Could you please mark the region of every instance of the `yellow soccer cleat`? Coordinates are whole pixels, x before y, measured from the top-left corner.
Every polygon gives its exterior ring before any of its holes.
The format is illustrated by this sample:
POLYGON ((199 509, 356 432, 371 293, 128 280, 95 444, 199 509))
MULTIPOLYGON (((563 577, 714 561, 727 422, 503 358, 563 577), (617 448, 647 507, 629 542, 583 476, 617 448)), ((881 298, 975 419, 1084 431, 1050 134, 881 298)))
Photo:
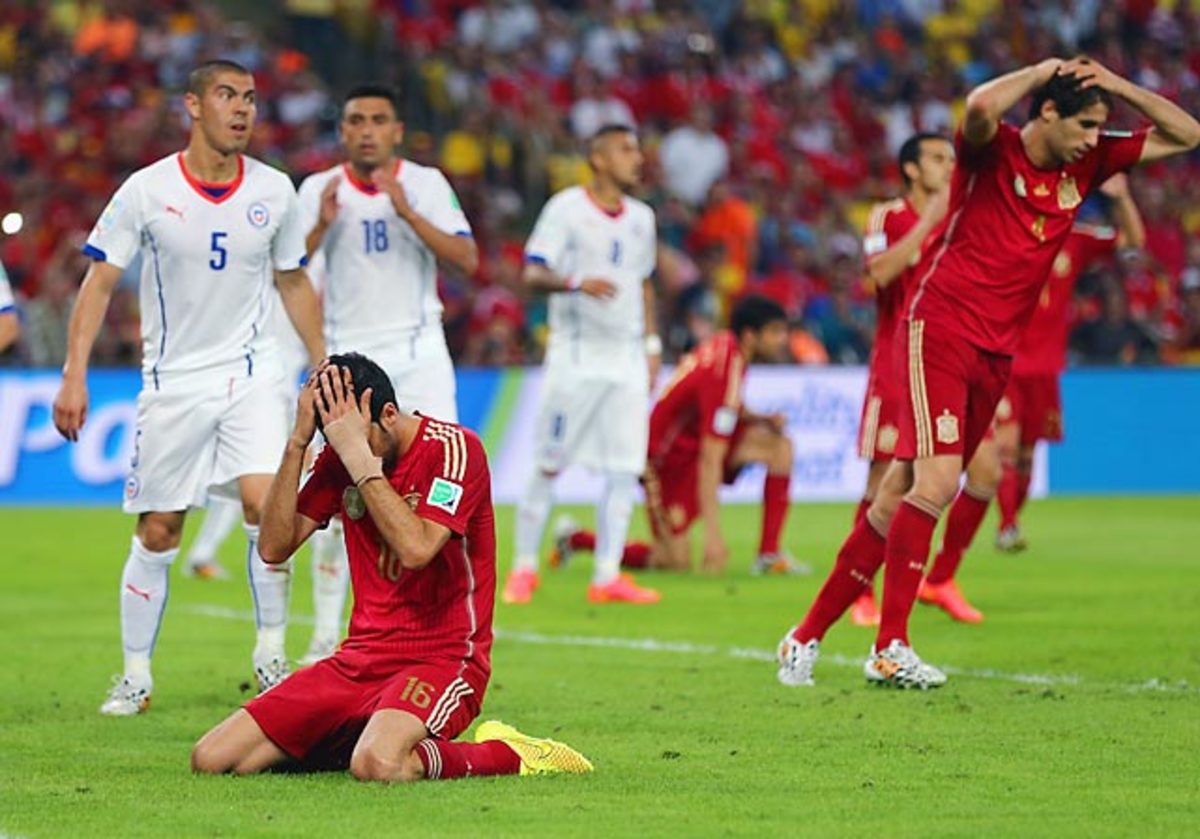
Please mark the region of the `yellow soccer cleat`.
POLYGON ((481 724, 475 732, 475 743, 498 740, 504 743, 516 752, 521 761, 520 775, 538 775, 563 773, 580 774, 593 772, 593 765, 586 757, 566 744, 550 739, 528 737, 511 726, 496 720, 490 720, 481 724))

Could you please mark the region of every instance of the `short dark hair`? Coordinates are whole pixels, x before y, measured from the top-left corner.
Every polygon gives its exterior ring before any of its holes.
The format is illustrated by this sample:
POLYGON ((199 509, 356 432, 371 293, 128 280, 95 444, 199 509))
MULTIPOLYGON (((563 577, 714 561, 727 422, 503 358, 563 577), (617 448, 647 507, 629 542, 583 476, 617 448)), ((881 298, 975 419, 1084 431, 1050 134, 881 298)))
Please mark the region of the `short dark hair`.
POLYGON ((1046 83, 1034 91, 1032 95, 1029 117, 1031 121, 1039 118, 1043 105, 1048 101, 1052 101, 1060 117, 1070 117, 1095 104, 1104 103, 1111 112, 1112 103, 1107 93, 1097 86, 1084 88, 1078 78, 1072 74, 1063 75, 1057 74, 1046 83))
POLYGON ((356 99, 365 98, 378 98, 387 100, 392 107, 394 113, 399 119, 399 95, 396 89, 388 85, 381 83, 370 82, 356 85, 349 90, 343 98, 342 105, 343 112, 348 103, 356 99))
POLYGON ((748 295, 735 304, 730 317, 730 329, 739 339, 745 330, 759 332, 773 322, 787 322, 786 311, 777 302, 760 295, 748 295))
POLYGON ((901 147, 898 156, 898 164, 905 187, 911 186, 911 181, 904 168, 907 163, 919 164, 922 143, 933 140, 948 142, 948 138, 936 132, 920 132, 908 138, 901 147))
POLYGON ((208 90, 217 74, 223 72, 230 72, 241 75, 252 77, 252 73, 244 66, 234 61, 226 59, 215 59, 204 62, 191 71, 188 78, 187 91, 199 97, 203 96, 208 90))
POLYGON ((621 123, 606 123, 593 133, 587 142, 587 152, 589 157, 596 151, 600 141, 609 136, 616 134, 632 134, 636 136, 636 129, 629 125, 621 123))
MULTIPOLYGON (((382 416, 384 408, 389 403, 399 408, 392 383, 387 373, 375 362, 364 355, 354 352, 331 355, 328 359, 329 365, 338 370, 349 370, 357 398, 367 389, 372 389, 370 404, 370 422, 378 422, 382 416)), ((317 428, 323 430, 323 425, 318 412, 317 419, 317 428)))

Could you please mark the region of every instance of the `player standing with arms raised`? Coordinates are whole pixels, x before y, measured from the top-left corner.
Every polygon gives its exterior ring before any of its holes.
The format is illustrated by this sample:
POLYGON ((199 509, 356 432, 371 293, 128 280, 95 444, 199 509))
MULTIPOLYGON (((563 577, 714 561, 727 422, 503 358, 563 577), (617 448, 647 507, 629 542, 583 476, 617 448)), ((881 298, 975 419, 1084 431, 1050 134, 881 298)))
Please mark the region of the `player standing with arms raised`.
POLYGON ((324 355, 318 302, 304 273, 305 252, 295 190, 284 174, 243 154, 255 124, 256 102, 253 76, 234 62, 212 60, 191 73, 184 103, 193 122, 188 148, 132 174, 113 197, 83 247, 92 260, 72 313, 62 384, 54 404, 54 425, 73 441, 86 420, 88 404, 86 377, 89 356, 114 288, 125 268, 140 251, 143 357, 134 460, 125 490, 124 509, 139 516, 125 567, 120 594, 124 673, 100 711, 124 717, 146 709, 152 689, 150 662, 167 599, 170 565, 176 557, 187 508, 202 505, 210 487, 235 482, 242 502, 249 545, 247 558, 258 629, 253 661, 260 689, 267 689, 287 675, 284 645, 290 568, 286 565, 267 568, 257 553, 259 516, 288 426, 278 397, 279 365, 274 339, 265 328, 273 308, 272 280, 314 363, 324 355))
MULTIPOLYGON (((422 414, 450 422, 457 421, 455 375, 442 324, 443 307, 437 292, 438 263, 448 264, 468 275, 475 273, 479 259, 472 231, 451 185, 440 171, 402 158, 396 153, 404 134, 395 91, 386 86, 367 84, 354 87, 344 98, 339 134, 348 161, 304 179, 299 192, 308 255, 324 257, 324 330, 330 353, 358 351, 373 357, 389 375, 400 403, 422 414)), ((314 536, 314 583, 315 631, 305 661, 330 654, 342 634, 342 617, 348 583, 346 557, 336 525, 314 536)))
POLYGON ((640 183, 643 156, 635 132, 627 126, 611 125, 601 128, 589 142, 588 157, 594 176, 592 185, 565 188, 547 202, 526 245, 525 283, 532 289, 551 294, 542 400, 535 429, 536 461, 517 512, 515 564, 502 593, 505 603, 528 603, 538 585, 538 552, 552 504, 554 479, 573 462, 600 472, 606 480, 599 506, 594 575, 587 596, 593 602, 655 603, 660 596, 619 573, 622 552, 635 500, 636 486, 646 464, 650 386, 661 360, 661 342, 657 333, 652 275, 656 266, 656 221, 652 208, 629 195, 640 183))
POLYGON ((297 403, 296 420, 264 510, 261 551, 268 562, 284 563, 310 535, 341 515, 356 599, 348 637, 334 655, 304 669, 233 714, 203 737, 192 753, 192 768, 203 773, 257 773, 290 759, 307 768, 348 768, 361 781, 397 782, 488 775, 592 771, 587 759, 562 743, 526 737, 502 723, 486 722, 476 730, 476 743, 451 742, 478 715, 489 680, 495 576, 495 528, 487 457, 478 436, 460 426, 400 411, 387 374, 367 357, 337 354, 310 379, 297 403), (319 424, 328 442, 302 489, 299 485, 307 450, 319 424))
POLYGON ((922 273, 895 344, 905 375, 897 461, 884 477, 878 498, 844 544, 832 573, 803 622, 785 635, 779 646, 779 680, 787 685, 811 684, 821 636, 870 581, 882 561, 885 565, 885 589, 880 630, 865 669, 868 680, 900 687, 935 687, 945 683, 945 674, 921 661, 909 643, 908 624, 939 515, 957 492, 960 474, 990 427, 1010 374, 1011 360, 1058 252, 1069 235, 1082 199, 1117 171, 1191 150, 1200 144, 1200 123, 1170 101, 1135 85, 1084 57, 1065 62, 1052 58, 981 85, 968 96, 966 118, 955 139, 957 158, 947 221, 922 273), (1154 127, 1137 133, 1101 131, 1111 109, 1106 95, 1118 95, 1149 118, 1154 127), (1029 119, 1021 129, 1001 121, 1004 115, 1029 93, 1034 95, 1029 119))

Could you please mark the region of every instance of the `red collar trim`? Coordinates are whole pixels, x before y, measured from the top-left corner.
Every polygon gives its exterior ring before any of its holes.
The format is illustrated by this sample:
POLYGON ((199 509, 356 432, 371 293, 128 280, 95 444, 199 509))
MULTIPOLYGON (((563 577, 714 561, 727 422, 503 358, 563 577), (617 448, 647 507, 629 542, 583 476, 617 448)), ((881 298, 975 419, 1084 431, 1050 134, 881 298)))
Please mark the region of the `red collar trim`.
POLYGON ((203 198, 213 204, 220 204, 231 198, 240 187, 244 179, 244 157, 238 154, 238 173, 233 181, 226 183, 208 183, 195 178, 188 170, 185 164, 183 152, 179 152, 177 158, 180 170, 185 180, 193 190, 203 198), (204 187, 215 188, 223 188, 227 191, 221 197, 213 197, 204 187))
MULTIPOLYGON (((348 162, 343 164, 343 174, 352 187, 365 194, 373 196, 380 192, 373 183, 364 181, 358 178, 353 169, 348 162)), ((393 177, 398 178, 404 162, 403 157, 396 160, 394 167, 393 177)))
POLYGON ((601 212, 609 218, 613 220, 619 219, 625 211, 626 203, 622 196, 620 208, 614 211, 602 205, 596 198, 590 189, 585 186, 584 190, 590 202, 601 212))

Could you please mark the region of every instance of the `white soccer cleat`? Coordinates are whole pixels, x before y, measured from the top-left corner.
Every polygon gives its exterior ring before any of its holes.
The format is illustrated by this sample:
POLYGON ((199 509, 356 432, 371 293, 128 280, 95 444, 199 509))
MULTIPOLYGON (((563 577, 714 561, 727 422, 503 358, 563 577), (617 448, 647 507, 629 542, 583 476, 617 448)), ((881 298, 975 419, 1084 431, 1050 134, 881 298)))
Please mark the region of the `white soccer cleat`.
POLYGON ((923 662, 911 647, 898 640, 893 640, 884 650, 872 653, 864 665, 864 674, 869 683, 906 689, 918 689, 925 690, 943 686, 947 680, 946 675, 935 667, 923 662))
POLYGON ((997 550, 1008 553, 1016 553, 1027 549, 1027 543, 1018 526, 1012 525, 1001 529, 997 534, 995 542, 997 550))
POLYGON ((554 546, 549 558, 550 567, 556 569, 565 568, 571 558, 573 551, 571 547, 571 537, 580 530, 578 522, 568 514, 562 514, 556 519, 553 531, 554 541, 554 546))
POLYGON ((751 565, 750 572, 751 576, 774 575, 808 575, 812 573, 812 568, 807 564, 797 560, 785 551, 771 554, 759 554, 751 565))
POLYGON ((307 666, 329 657, 337 650, 338 642, 336 638, 325 638, 314 635, 306 652, 299 662, 302 666, 307 666))
POLYGON ((277 656, 269 659, 255 660, 254 669, 259 694, 263 693, 274 687, 283 681, 290 675, 291 671, 284 657, 277 656))
POLYGON ((812 674, 813 668, 819 657, 819 642, 816 638, 802 644, 792 636, 797 627, 793 626, 785 635, 778 645, 777 655, 779 666, 777 677, 781 684, 789 687, 814 686, 812 674))
POLYGON ((152 683, 135 684, 126 677, 114 677, 113 684, 105 701, 99 708, 100 713, 107 716, 125 717, 137 715, 146 711, 150 703, 152 683))

